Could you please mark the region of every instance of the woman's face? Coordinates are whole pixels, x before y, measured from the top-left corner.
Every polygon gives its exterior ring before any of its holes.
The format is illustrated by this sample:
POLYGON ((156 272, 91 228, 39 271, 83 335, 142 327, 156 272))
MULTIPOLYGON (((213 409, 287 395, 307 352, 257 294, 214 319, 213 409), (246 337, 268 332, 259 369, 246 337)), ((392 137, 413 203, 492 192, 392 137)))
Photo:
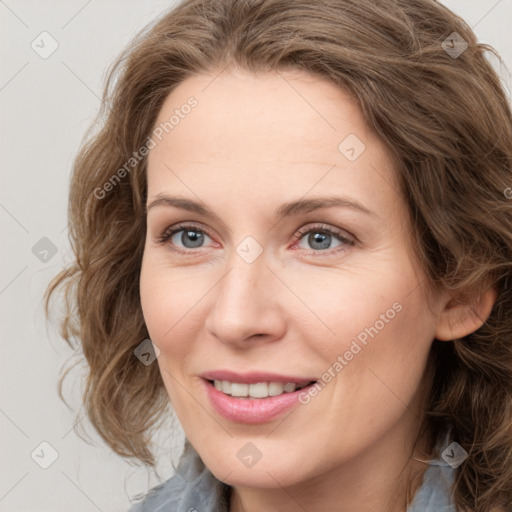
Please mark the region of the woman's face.
POLYGON ((376 465, 403 462, 415 434, 428 353, 435 334, 439 313, 427 307, 424 278, 409 252, 410 226, 405 204, 399 195, 395 174, 382 142, 369 131, 355 102, 337 86, 298 71, 252 75, 244 73, 194 76, 181 83, 167 98, 158 116, 148 163, 147 236, 140 280, 142 308, 151 339, 161 352, 157 360, 168 395, 189 440, 216 477, 233 486, 277 488, 302 483, 334 471, 367 472, 376 465), (318 383, 293 393, 293 385, 313 382, 318 383))

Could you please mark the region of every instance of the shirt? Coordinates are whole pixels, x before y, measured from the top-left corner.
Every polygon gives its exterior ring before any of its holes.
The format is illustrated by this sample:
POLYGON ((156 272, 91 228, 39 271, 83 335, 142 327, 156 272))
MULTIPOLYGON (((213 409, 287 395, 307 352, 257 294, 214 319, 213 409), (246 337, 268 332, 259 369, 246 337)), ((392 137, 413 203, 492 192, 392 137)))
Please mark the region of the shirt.
MULTIPOLYGON (((206 467, 188 440, 186 440, 185 449, 181 458, 175 475, 161 484, 151 489, 142 501, 132 506, 128 512, 229 512, 230 486, 216 479, 206 467)), ((434 459, 430 464, 423 476, 423 480, 406 512, 456 512, 451 489, 455 476, 455 469, 451 467, 441 459, 434 459)))

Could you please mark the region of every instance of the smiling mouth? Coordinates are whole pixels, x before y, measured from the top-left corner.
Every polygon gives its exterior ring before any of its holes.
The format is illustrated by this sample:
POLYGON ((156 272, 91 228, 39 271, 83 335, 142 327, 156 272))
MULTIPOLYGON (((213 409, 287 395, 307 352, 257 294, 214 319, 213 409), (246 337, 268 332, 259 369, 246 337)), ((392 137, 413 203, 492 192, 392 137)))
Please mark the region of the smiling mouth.
POLYGON ((315 384, 317 381, 312 381, 300 384, 292 382, 287 383, 279 382, 272 382, 245 383, 233 382, 225 380, 209 380, 207 381, 219 391, 226 395, 234 398, 249 399, 259 399, 273 397, 295 392, 315 384))

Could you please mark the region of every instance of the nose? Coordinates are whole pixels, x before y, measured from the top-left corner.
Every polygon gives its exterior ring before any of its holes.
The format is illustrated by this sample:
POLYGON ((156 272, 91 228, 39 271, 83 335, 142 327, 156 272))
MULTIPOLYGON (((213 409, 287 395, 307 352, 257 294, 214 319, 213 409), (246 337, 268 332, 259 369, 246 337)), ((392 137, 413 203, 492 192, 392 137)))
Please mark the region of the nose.
POLYGON ((247 341, 262 343, 266 343, 280 338, 284 335, 286 327, 286 317, 281 299, 283 295, 282 284, 275 274, 275 270, 269 268, 263 252, 253 263, 248 263, 236 255, 232 262, 231 268, 221 279, 215 288, 214 303, 205 321, 205 327, 210 334, 222 342, 238 348, 247 348, 247 341))

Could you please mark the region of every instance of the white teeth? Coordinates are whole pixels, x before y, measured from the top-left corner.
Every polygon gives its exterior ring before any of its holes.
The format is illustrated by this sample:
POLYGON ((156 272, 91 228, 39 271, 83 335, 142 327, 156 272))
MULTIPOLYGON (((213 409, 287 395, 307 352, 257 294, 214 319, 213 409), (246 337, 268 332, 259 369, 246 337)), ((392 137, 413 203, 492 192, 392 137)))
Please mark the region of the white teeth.
POLYGON ((284 384, 279 382, 272 382, 268 384, 268 395, 271 396, 276 396, 282 394, 284 391, 284 384))
POLYGON ((269 393, 268 391, 268 387, 269 387, 267 383, 253 383, 249 385, 249 391, 248 395, 251 397, 256 398, 263 398, 268 397, 269 393))
POLYGON ((248 384, 238 383, 231 383, 231 393, 229 393, 233 396, 239 396, 244 397, 248 396, 249 386, 248 384))
POLYGON ((296 383, 266 382, 254 383, 250 384, 238 383, 226 381, 214 380, 213 382, 216 389, 228 395, 236 397, 266 398, 270 396, 277 396, 286 393, 294 392, 297 388, 296 383))

